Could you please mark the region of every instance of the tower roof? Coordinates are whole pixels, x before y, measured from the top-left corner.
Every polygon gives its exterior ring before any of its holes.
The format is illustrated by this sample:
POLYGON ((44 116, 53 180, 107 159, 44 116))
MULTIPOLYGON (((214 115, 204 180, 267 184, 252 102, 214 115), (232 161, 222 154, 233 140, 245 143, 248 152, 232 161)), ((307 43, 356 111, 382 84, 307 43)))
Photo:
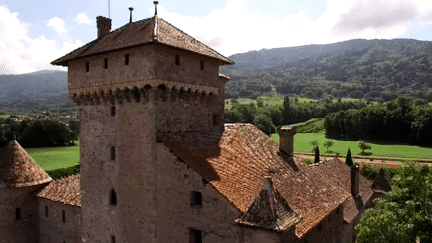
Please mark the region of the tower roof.
POLYGON ((36 163, 19 143, 15 139, 6 145, 0 152, 0 188, 5 187, 23 187, 37 185, 46 183, 52 181, 52 178, 36 163))
POLYGON ((95 55, 119 50, 129 48, 151 44, 156 44, 156 43, 196 53, 213 58, 218 59, 221 65, 231 64, 235 63, 226 57, 167 22, 155 15, 154 17, 126 24, 104 36, 88 43, 82 47, 77 49, 66 55, 52 62, 51 64, 56 65, 68 66, 68 62, 72 60, 95 55))

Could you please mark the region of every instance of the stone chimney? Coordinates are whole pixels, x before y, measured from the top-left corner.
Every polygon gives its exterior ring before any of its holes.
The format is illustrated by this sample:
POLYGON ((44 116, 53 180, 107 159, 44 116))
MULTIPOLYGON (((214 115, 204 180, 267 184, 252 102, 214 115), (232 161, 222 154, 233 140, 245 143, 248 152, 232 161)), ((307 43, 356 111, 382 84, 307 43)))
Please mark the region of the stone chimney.
POLYGON ((353 165, 352 167, 351 165, 351 192, 354 197, 358 197, 359 195, 359 168, 357 165, 353 165))
POLYGON ((293 148, 294 136, 296 132, 296 131, 295 127, 288 128, 284 128, 280 127, 278 130, 278 133, 280 137, 280 150, 285 152, 291 155, 293 154, 293 148))
POLYGON ((109 18, 108 18, 101 16, 97 16, 96 18, 98 34, 98 39, 101 38, 106 35, 110 33, 111 31, 112 20, 109 18))

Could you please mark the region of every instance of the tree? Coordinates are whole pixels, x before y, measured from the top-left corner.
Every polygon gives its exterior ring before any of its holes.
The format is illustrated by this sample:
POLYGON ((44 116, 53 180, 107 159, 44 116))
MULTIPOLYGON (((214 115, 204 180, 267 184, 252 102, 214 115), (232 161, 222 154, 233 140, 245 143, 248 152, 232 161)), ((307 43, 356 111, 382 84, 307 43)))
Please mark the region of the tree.
POLYGON ((361 150, 362 150, 361 154, 365 154, 365 150, 367 150, 371 149, 371 146, 367 144, 363 141, 360 141, 358 145, 361 150))
POLYGON ((289 96, 285 96, 284 99, 283 103, 282 116, 282 123, 285 125, 290 123, 291 117, 291 113, 290 100, 289 96))
POLYGON ((314 163, 319 163, 320 159, 320 154, 318 145, 315 150, 315 158, 314 163))
POLYGON ((351 167, 354 163, 353 162, 351 155, 351 152, 349 147, 346 157, 346 164, 351 167))
POLYGON ((317 140, 312 140, 314 141, 310 141, 310 143, 312 146, 312 152, 316 152, 315 151, 319 144, 317 140))
POLYGON ((397 243, 410 242, 414 242, 418 239, 422 242, 432 242, 432 235, 429 230, 432 229, 432 219, 431 215, 432 209, 432 170, 426 165, 420 166, 414 162, 405 162, 401 167, 400 172, 394 177, 393 182, 392 191, 386 194, 384 198, 380 199, 375 202, 375 207, 366 211, 363 215, 359 223, 355 228, 357 235, 357 243, 370 242, 375 243, 393 242, 397 243))
POLYGON ((329 152, 329 148, 333 146, 334 144, 334 142, 330 140, 328 140, 323 144, 327 149, 327 154, 329 152))

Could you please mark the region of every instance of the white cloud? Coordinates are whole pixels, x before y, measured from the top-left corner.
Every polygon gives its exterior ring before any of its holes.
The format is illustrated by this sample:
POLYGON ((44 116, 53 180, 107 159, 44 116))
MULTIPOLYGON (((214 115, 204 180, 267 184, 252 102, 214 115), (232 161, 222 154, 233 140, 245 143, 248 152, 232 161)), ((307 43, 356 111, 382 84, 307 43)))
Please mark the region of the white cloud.
POLYGON ((81 24, 90 25, 91 23, 90 19, 83 13, 81 13, 77 15, 76 20, 79 24, 81 24))
POLYGON ((52 17, 54 18, 49 19, 47 25, 48 26, 55 30, 57 33, 61 34, 65 34, 67 31, 65 26, 65 22, 62 18, 56 17, 52 17))
MULTIPOLYGON (((304 9, 296 13, 288 13, 283 21, 276 20, 270 16, 266 16, 259 12, 248 11, 245 6, 245 0, 229 0, 225 8, 214 10, 207 16, 198 18, 165 11, 162 5, 158 7, 158 14, 164 19, 225 55, 227 55, 265 48, 271 48, 313 44, 324 44, 356 38, 395 38, 401 36, 416 20, 432 11, 432 1, 414 0, 388 0, 384 1, 368 0, 328 0, 327 8, 323 14, 315 20, 307 18, 308 9, 304 9)), ((150 7, 149 12, 153 13, 154 9, 150 7)))
POLYGON ((18 18, 18 14, 10 12, 10 10, 4 6, 0 6, 0 74, 15 74, 26 73, 44 69, 56 69, 65 70, 65 68, 50 65, 50 62, 81 46, 83 44, 78 40, 71 42, 65 42, 61 43, 59 49, 57 46, 56 40, 48 39, 43 36, 32 38, 29 36, 28 31, 31 27, 31 25, 23 22, 18 18))

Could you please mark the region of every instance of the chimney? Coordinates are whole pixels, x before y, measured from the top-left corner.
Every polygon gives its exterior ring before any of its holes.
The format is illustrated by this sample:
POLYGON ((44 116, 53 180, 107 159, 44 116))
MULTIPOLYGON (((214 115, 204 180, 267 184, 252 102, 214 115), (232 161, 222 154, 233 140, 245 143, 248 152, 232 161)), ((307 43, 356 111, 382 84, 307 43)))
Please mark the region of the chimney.
POLYGON ((291 155, 293 154, 293 139, 296 132, 296 131, 295 127, 287 128, 283 128, 281 127, 278 129, 278 133, 280 137, 280 150, 285 152, 291 155))
POLYGON ((112 20, 109 18, 107 18, 102 16, 98 16, 96 17, 97 21, 98 39, 103 37, 111 32, 111 25, 112 20))
POLYGON ((359 195, 359 168, 357 165, 353 165, 352 167, 351 165, 351 192, 354 197, 358 197, 359 195))

